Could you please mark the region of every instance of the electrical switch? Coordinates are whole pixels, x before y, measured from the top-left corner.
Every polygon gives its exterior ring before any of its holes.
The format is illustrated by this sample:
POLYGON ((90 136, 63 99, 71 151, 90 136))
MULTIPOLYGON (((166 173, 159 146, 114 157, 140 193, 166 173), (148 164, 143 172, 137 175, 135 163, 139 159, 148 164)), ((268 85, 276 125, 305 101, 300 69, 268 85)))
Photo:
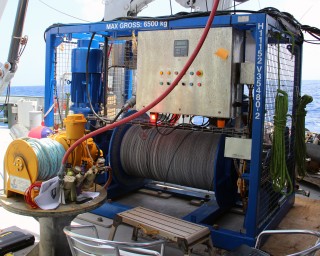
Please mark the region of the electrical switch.
POLYGON ((196 75, 200 77, 201 76, 203 75, 203 71, 202 70, 198 70, 196 73, 196 75))

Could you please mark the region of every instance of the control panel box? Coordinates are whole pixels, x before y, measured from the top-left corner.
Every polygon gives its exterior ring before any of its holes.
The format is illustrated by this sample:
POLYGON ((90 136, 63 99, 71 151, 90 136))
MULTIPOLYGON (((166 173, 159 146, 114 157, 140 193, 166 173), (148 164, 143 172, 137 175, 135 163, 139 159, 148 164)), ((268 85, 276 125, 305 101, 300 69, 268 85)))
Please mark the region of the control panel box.
MULTIPOLYGON (((230 118, 232 115, 232 90, 233 44, 234 30, 230 27, 224 28, 211 28, 205 42, 198 55, 179 83, 166 98, 151 110, 152 112, 184 114, 193 115, 199 115, 222 118, 230 118)), ((140 109, 147 105, 163 93, 174 81, 182 69, 194 50, 203 32, 203 29, 184 29, 180 30, 154 31, 140 32, 138 38, 137 96, 137 108, 140 109)))

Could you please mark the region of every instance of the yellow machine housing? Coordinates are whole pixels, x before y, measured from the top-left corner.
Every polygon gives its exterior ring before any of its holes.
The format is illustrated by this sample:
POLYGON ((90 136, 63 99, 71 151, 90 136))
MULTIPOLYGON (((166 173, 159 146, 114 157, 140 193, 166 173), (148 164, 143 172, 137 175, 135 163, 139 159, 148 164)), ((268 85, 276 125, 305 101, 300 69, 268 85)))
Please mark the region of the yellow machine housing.
MULTIPOLYGON (((20 139, 16 139, 9 145, 4 158, 5 182, 6 186, 5 191, 8 197, 15 193, 23 194, 28 187, 37 180, 39 172, 39 167, 37 156, 33 149, 26 140, 20 139)), ((82 114, 73 114, 64 119, 64 124, 66 129, 48 137, 63 145, 64 149, 68 150, 71 145, 77 140, 85 135, 85 128, 86 120, 82 114)), ((68 161, 73 166, 79 166, 86 160, 87 164, 86 170, 90 168, 98 157, 103 155, 102 151, 98 149, 92 138, 90 138, 79 145, 69 156, 68 161)))
MULTIPOLYGON (((64 119, 64 123, 66 130, 50 136, 49 138, 51 138, 57 141, 62 144, 66 151, 76 141, 85 135, 85 128, 86 120, 82 114, 73 114, 64 119)), ((92 138, 85 141, 75 149, 68 159, 68 163, 70 163, 74 166, 80 166, 83 160, 87 162, 87 170, 94 164, 95 159, 103 155, 102 151, 98 149, 92 138)))

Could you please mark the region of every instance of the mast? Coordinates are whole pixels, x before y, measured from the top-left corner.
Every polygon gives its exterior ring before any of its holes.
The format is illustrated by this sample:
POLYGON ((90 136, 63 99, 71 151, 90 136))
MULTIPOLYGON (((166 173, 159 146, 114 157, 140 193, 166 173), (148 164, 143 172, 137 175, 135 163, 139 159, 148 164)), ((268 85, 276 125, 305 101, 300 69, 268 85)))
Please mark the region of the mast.
POLYGON ((17 9, 14 27, 13 30, 11 41, 10 48, 8 56, 8 61, 11 65, 11 70, 9 70, 13 73, 15 72, 17 68, 18 54, 20 46, 20 41, 22 37, 23 28, 27 9, 28 4, 29 0, 20 0, 17 9))

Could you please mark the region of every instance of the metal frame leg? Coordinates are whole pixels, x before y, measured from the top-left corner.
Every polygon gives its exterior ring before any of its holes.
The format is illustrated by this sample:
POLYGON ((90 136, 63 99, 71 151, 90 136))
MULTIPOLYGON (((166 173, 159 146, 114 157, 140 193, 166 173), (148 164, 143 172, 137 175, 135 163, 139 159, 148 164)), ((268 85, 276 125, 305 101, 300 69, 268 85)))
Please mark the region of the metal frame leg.
POLYGON ((204 243, 207 245, 208 251, 209 256, 214 256, 214 249, 212 241, 210 236, 207 241, 207 242, 204 243))
POLYGON ((116 215, 114 218, 112 226, 109 234, 108 239, 109 240, 113 241, 115 236, 115 234, 119 225, 123 222, 122 221, 121 217, 120 217, 116 215))

